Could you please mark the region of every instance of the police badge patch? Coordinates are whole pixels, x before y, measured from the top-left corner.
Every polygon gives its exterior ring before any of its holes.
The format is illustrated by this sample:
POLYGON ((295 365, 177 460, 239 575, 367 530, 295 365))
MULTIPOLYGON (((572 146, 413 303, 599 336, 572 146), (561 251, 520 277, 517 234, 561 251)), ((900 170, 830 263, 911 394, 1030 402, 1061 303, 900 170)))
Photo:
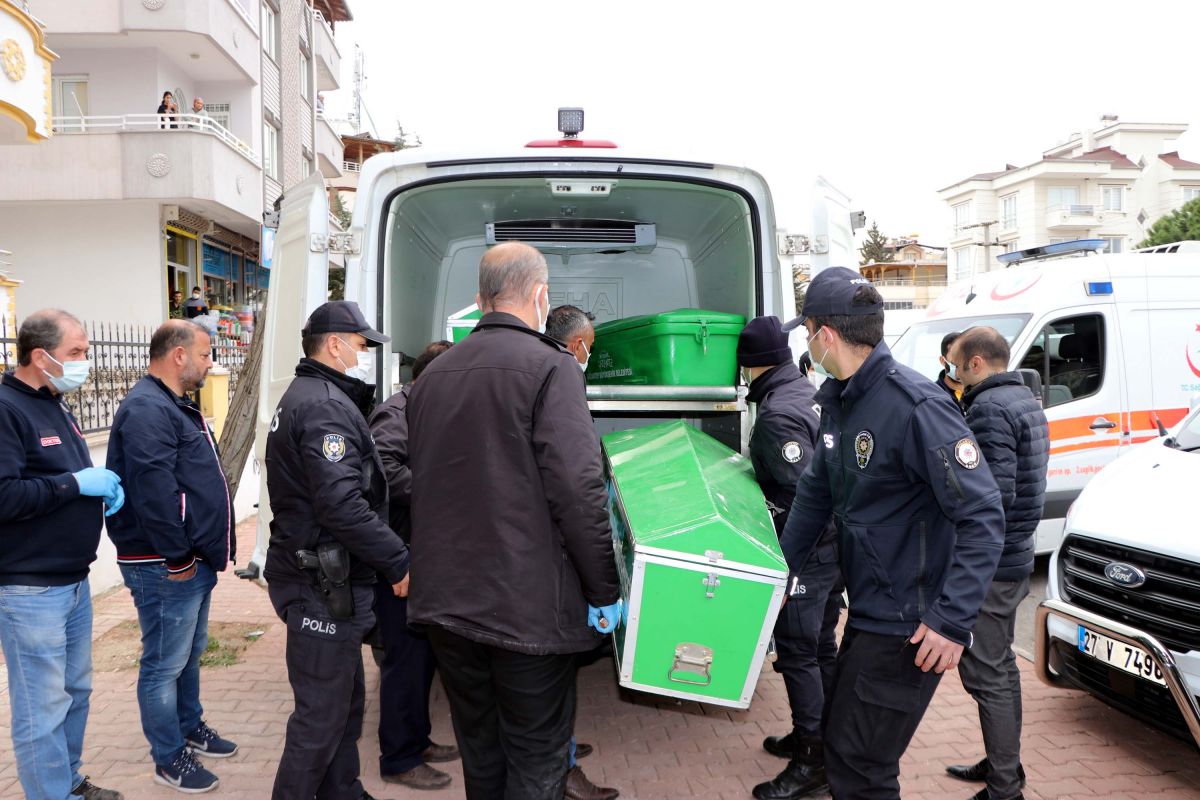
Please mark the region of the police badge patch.
POLYGON ((857 463, 860 469, 866 469, 873 454, 874 446, 874 438, 871 432, 865 430, 858 433, 855 439, 854 446, 857 463))
POLYGON ((337 434, 328 434, 323 437, 322 450, 327 460, 337 463, 345 456, 345 449, 344 436, 337 434))
POLYGON ((961 465, 967 469, 973 469, 977 468, 980 462, 980 455, 976 444, 970 439, 964 438, 955 445, 955 455, 956 459, 961 465))
POLYGON ((785 461, 789 463, 796 463, 800 461, 803 456, 803 450, 800 444, 795 441, 789 441, 782 447, 782 455, 785 461))

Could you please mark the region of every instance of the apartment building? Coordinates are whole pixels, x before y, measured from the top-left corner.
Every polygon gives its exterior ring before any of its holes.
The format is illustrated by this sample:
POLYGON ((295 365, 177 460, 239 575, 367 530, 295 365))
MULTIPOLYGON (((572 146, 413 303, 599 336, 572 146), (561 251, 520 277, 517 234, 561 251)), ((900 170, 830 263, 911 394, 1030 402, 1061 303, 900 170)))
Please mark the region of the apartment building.
POLYGON ((1124 122, 1109 114, 1101 118, 1099 128, 1071 135, 1066 141, 1045 151, 1039 161, 1020 167, 1008 164, 1002 170, 977 174, 938 191, 939 197, 948 205, 951 214, 949 270, 950 281, 1001 267, 996 255, 1043 244, 1089 238, 1105 239, 1109 252, 1121 252, 1138 244, 1155 220, 1200 194, 1200 164, 1181 157, 1174 143, 1188 128, 1186 124, 1124 122))
POLYGON ((252 306, 269 283, 269 270, 260 265, 259 244, 262 215, 284 189, 318 168, 330 177, 340 174, 341 146, 335 133, 317 118, 317 92, 337 89, 341 67, 331 25, 351 17, 342 0, 29 0, 29 11, 44 27, 47 47, 59 56, 50 79, 51 139, 38 147, 0 146, 0 246, 13 253, 14 275, 22 280, 18 303, 22 313, 47 305, 66 307, 87 320, 154 325, 167 317, 170 293, 203 286, 213 306, 232 311, 252 306), (193 114, 193 101, 203 98, 204 111, 193 114), (174 107, 163 107, 164 93, 170 93, 174 107))
POLYGON ((875 285, 884 299, 885 310, 925 309, 943 293, 947 284, 947 260, 945 248, 926 246, 911 238, 889 240, 886 249, 894 260, 886 262, 871 262, 861 266, 858 270, 875 285))

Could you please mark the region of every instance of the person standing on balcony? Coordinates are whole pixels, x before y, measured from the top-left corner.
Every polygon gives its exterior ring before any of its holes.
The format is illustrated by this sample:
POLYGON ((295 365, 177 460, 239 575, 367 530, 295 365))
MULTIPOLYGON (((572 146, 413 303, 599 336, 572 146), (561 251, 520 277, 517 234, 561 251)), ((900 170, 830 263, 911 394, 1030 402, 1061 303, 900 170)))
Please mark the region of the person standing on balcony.
POLYGON ((156 112, 159 116, 160 128, 165 129, 168 127, 167 122, 172 123, 168 126, 172 129, 177 128, 176 122, 177 118, 178 108, 170 91, 164 92, 161 103, 156 112))
POLYGON ((193 120, 193 126, 201 130, 205 124, 205 120, 211 118, 206 110, 204 101, 202 97, 197 97, 193 100, 192 109, 192 115, 201 119, 193 120))
POLYGON ((31 314, 17 333, 17 368, 0 379, 0 514, 0 640, 6 660, 11 717, 11 734, 19 781, 26 797, 35 800, 60 800, 65 797, 93 800, 122 800, 122 793, 96 787, 80 771, 92 683, 92 606, 88 575, 90 563, 95 560, 104 515, 117 513, 125 500, 119 476, 107 469, 94 467, 80 428, 62 398, 87 380, 89 342, 81 323, 67 312, 51 309, 31 314))
POLYGON ((215 790, 219 779, 194 757, 223 758, 236 754, 238 745, 222 737, 205 722, 200 697, 200 659, 208 644, 208 616, 217 576, 235 557, 232 503, 213 432, 188 394, 202 387, 211 364, 209 335, 193 321, 171 320, 160 326, 150 339, 148 372, 121 401, 111 432, 107 460, 128 488, 129 504, 108 523, 108 534, 116 548, 118 565, 137 611, 143 644, 137 687, 141 723, 155 764, 154 781, 187 794, 215 790))

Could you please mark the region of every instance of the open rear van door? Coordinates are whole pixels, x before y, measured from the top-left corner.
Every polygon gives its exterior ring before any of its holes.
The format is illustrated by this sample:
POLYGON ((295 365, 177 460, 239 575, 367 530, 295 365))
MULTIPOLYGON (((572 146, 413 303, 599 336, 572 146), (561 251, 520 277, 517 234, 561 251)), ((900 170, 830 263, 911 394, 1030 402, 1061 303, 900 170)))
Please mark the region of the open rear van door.
POLYGON ((851 220, 850 197, 835 187, 819 175, 814 182, 812 206, 812 221, 813 229, 811 278, 825 268, 832 266, 845 266, 856 269, 858 261, 854 243, 854 234, 851 220))
POLYGON ((297 363, 302 354, 300 331, 310 313, 328 298, 328 254, 327 249, 329 208, 323 177, 317 173, 287 192, 281 205, 279 229, 276 234, 266 306, 266 324, 259 334, 265 336, 259 386, 254 453, 259 464, 260 498, 255 547, 245 576, 264 584, 263 571, 270 534, 269 524, 272 518, 266 485, 265 454, 266 436, 279 401, 292 380, 297 363))

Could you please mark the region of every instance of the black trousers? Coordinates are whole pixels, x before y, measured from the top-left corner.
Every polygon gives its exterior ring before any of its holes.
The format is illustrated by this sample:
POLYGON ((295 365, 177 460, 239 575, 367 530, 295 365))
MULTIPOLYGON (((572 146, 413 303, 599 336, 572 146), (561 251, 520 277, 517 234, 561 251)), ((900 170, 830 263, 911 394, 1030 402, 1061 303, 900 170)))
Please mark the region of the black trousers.
POLYGON ((438 627, 427 629, 449 700, 457 743, 461 751, 467 800, 562 800, 568 768, 568 743, 572 733, 576 696, 575 682, 577 658, 574 654, 533 656, 478 643, 438 627))
POLYGON ((826 699, 832 686, 837 653, 836 629, 842 605, 841 596, 843 585, 839 565, 835 561, 828 563, 811 562, 802 574, 788 576, 788 597, 774 629, 777 657, 772 668, 782 675, 790 707, 793 730, 800 736, 819 736, 826 699))
POLYGON ((896 800, 900 799, 899 762, 917 728, 941 678, 937 672, 923 672, 914 664, 917 648, 904 637, 869 633, 847 627, 838 654, 831 701, 824 734, 826 774, 834 800, 896 800))
POLYGON ((272 800, 294 800, 314 797, 318 800, 358 800, 363 796, 357 743, 362 731, 365 689, 361 650, 363 638, 375 623, 372 608, 374 593, 370 586, 353 586, 355 613, 352 619, 334 621, 315 586, 295 583, 269 583, 269 595, 277 614, 287 623, 286 665, 294 696, 294 708, 287 725, 285 742, 273 789, 272 800))
POLYGON ((380 671, 380 718, 378 732, 380 751, 379 767, 381 775, 394 775, 412 770, 422 763, 421 754, 431 745, 430 734, 429 697, 435 669, 432 647, 424 634, 409 627, 407 623, 407 598, 396 598, 390 585, 382 581, 375 585, 375 613, 385 652, 380 671))

